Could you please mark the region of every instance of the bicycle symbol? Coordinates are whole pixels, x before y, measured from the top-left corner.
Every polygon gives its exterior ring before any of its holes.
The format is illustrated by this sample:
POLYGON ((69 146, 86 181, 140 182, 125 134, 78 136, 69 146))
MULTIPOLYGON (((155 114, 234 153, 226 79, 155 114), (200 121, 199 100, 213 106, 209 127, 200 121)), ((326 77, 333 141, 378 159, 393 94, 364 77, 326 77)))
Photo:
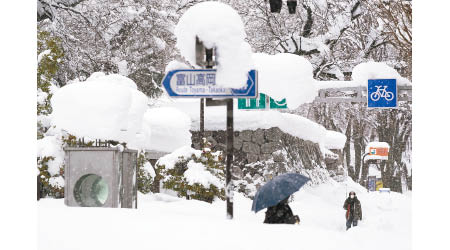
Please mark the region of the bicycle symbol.
POLYGON ((377 89, 376 91, 370 94, 370 98, 374 101, 378 101, 380 98, 384 98, 386 101, 390 101, 393 100, 394 96, 394 93, 389 91, 386 91, 387 85, 383 86, 379 85, 374 87, 378 88, 377 89))

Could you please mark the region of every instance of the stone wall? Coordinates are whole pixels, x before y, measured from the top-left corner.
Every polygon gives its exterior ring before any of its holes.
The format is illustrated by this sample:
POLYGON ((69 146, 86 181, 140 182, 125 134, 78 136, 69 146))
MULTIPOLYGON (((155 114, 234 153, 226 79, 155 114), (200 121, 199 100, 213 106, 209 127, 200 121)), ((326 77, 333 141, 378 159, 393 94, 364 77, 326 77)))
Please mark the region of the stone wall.
MULTIPOLYGON (((308 176, 312 179, 311 183, 316 184, 323 182, 330 177, 326 167, 327 165, 318 144, 305 140, 299 138, 283 132, 277 126, 269 129, 263 129, 236 131, 234 133, 234 163, 232 171, 234 183, 236 188, 250 197, 252 197, 261 184, 265 183, 273 177, 286 172, 295 172, 302 173, 308 176)), ((214 151, 221 151, 226 152, 226 131, 205 131, 204 137, 210 142, 214 151)), ((201 135, 199 131, 191 131, 193 147, 200 150, 201 135)))

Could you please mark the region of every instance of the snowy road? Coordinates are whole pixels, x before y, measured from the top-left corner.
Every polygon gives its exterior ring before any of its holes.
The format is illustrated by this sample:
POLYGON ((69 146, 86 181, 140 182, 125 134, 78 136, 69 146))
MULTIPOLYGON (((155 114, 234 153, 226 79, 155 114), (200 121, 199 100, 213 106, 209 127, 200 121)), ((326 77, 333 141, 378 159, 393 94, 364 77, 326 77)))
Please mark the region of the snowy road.
POLYGON ((134 249, 281 249, 327 249, 365 250, 376 249, 411 249, 411 192, 403 195, 395 193, 388 194, 368 193, 355 183, 348 180, 347 184, 334 182, 314 187, 306 187, 295 194, 294 201, 290 203, 294 213, 301 217, 301 225, 263 225, 264 211, 255 214, 250 211, 252 201, 235 193, 234 220, 225 220, 225 202, 220 201, 210 204, 198 201, 180 199, 163 194, 139 196, 138 209, 76 208, 66 207, 62 200, 42 199, 38 202, 39 234, 39 249, 48 250, 77 249, 134 249), (346 191, 354 190, 362 204, 363 220, 358 227, 345 231, 345 222, 343 205, 346 191))

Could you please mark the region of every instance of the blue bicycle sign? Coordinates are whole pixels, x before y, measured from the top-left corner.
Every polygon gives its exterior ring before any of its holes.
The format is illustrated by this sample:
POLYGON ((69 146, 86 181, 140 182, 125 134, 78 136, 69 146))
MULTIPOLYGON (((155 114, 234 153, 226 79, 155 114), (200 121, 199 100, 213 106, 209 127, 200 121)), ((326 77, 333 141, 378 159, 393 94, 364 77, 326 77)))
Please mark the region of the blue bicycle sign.
POLYGON ((368 82, 368 107, 379 108, 393 108, 397 107, 397 88, 396 79, 369 79, 368 82))
POLYGON ((388 86, 386 85, 384 86, 380 85, 376 85, 375 88, 377 88, 376 92, 374 92, 370 94, 370 99, 371 97, 372 101, 377 101, 381 98, 383 98, 387 101, 389 101, 393 100, 394 96, 393 92, 388 91, 386 90, 388 86))

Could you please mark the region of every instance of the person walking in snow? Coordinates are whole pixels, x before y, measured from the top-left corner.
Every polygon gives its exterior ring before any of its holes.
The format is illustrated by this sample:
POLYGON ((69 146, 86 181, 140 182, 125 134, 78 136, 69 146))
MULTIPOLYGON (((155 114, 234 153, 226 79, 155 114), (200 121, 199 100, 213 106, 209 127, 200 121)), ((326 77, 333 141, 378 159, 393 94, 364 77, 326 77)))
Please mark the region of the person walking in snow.
POLYGON ((291 209, 288 204, 288 201, 289 197, 287 197, 287 198, 281 201, 276 205, 268 208, 266 212, 264 223, 273 224, 297 224, 301 221, 297 215, 293 215, 293 213, 291 209))
POLYGON ((361 204, 356 195, 354 191, 351 191, 348 198, 346 199, 344 203, 343 208, 346 209, 346 224, 347 230, 353 225, 354 227, 357 226, 358 220, 362 220, 362 213, 361 204))

